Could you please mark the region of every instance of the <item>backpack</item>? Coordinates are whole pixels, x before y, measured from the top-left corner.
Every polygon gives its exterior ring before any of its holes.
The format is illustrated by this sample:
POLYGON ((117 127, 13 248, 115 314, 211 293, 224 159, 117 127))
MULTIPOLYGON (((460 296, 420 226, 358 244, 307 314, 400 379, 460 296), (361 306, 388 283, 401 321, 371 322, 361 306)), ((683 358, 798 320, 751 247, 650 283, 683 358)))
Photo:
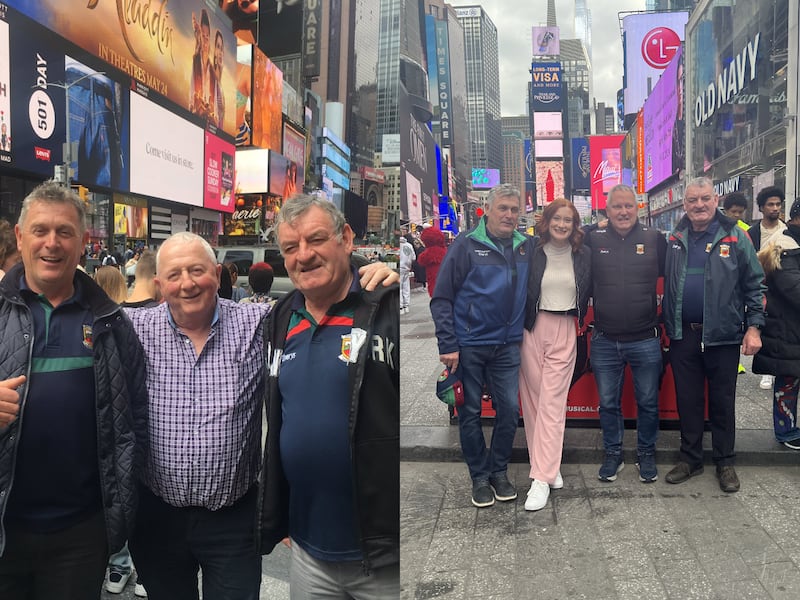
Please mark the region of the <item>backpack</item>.
POLYGON ((105 266, 117 266, 118 262, 117 264, 116 258, 113 255, 109 254, 103 258, 102 265, 105 266))

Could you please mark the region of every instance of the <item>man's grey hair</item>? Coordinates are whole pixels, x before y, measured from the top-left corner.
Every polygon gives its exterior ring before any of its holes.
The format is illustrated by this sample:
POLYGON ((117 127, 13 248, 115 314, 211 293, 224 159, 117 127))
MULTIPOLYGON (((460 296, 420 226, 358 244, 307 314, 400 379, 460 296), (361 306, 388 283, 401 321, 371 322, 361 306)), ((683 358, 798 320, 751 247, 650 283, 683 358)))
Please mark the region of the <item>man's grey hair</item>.
POLYGON ((487 199, 487 207, 491 207, 495 199, 503 197, 516 197, 519 202, 521 194, 517 188, 510 184, 500 184, 490 189, 487 199))
POLYGON ((635 199, 636 194, 633 188, 626 184, 616 184, 609 190, 608 195, 608 199, 610 200, 613 194, 619 192, 626 192, 632 194, 635 199))
POLYGON ((686 188, 693 187, 710 187, 713 192, 714 188, 713 181, 706 177, 694 177, 687 183, 686 188))
POLYGON ((160 264, 162 251, 167 245, 174 244, 190 244, 195 242, 200 243, 212 264, 217 265, 217 259, 214 251, 206 240, 197 234, 190 232, 179 232, 172 235, 164 241, 158 250, 156 257, 156 272, 160 272, 160 264))
POLYGON ((86 213, 85 204, 75 192, 70 188, 62 185, 52 180, 48 180, 33 189, 23 201, 19 218, 17 223, 22 230, 31 205, 36 202, 44 202, 52 204, 65 204, 73 206, 77 213, 80 232, 82 236, 85 232, 87 227, 86 222, 86 213))
POLYGON ((328 214, 331 220, 336 238, 341 241, 344 226, 346 222, 344 216, 333 203, 325 199, 315 195, 305 194, 297 194, 286 200, 280 210, 276 219, 276 230, 279 231, 279 226, 282 224, 292 225, 299 217, 314 207, 319 208, 328 214))

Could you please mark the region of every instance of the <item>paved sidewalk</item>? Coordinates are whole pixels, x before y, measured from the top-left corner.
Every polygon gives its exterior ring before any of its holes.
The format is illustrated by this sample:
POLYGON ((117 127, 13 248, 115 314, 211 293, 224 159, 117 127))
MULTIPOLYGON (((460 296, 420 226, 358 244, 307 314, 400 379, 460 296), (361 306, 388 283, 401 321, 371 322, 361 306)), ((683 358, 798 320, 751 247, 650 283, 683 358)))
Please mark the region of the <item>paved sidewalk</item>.
MULTIPOLYGON (((427 292, 417 289, 412 292, 410 314, 401 315, 400 333, 401 337, 401 461, 447 461, 462 462, 457 427, 450 425, 447 407, 435 398, 435 382, 442 368, 438 360, 438 352, 427 292)), ((737 465, 796 465, 800 459, 799 452, 787 449, 775 441, 772 431, 771 391, 759 389, 760 376, 751 372, 751 357, 741 357, 748 372, 739 376, 737 391, 737 465)), ((598 426, 591 428, 568 427, 565 436, 564 463, 601 463, 603 456, 601 433, 598 426)), ((678 432, 673 430, 660 432, 656 454, 657 462, 670 463, 676 461, 679 444, 678 432)), ((511 460, 517 462, 527 462, 527 452, 523 429, 519 427, 511 460)), ((625 434, 626 461, 633 462, 635 453, 635 430, 627 430, 625 434)), ((706 462, 710 464, 710 433, 706 432, 706 462)), ((490 427, 485 427, 487 434, 491 431, 490 427)))
POLYGON ((669 465, 659 464, 661 479, 653 484, 640 484, 634 465, 627 464, 614 484, 597 481, 597 464, 567 464, 562 469, 566 487, 552 492, 544 510, 526 513, 523 500, 529 484, 527 464, 511 464, 508 474, 520 492, 518 500, 482 509, 472 508, 466 467, 449 463, 401 463, 401 596, 402 600, 449 599, 557 600, 572 599, 612 600, 711 599, 796 599, 800 594, 800 516, 796 508, 800 502, 800 467, 739 467, 742 489, 736 494, 721 493, 711 466, 703 474, 677 486, 661 481, 669 465))

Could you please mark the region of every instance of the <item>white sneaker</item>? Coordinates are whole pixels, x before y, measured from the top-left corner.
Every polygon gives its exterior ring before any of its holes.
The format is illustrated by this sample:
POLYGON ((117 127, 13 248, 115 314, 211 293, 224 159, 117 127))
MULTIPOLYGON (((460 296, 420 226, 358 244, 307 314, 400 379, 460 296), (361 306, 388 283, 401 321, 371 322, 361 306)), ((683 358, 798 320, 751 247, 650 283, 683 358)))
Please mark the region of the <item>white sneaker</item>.
POLYGON ((105 584, 105 588, 109 593, 116 594, 120 594, 125 587, 130 577, 130 571, 126 573, 111 567, 106 575, 105 584))
POLYGON ((555 490, 562 489, 564 485, 562 474, 559 470, 553 483, 549 485, 550 489, 555 490))
POLYGON ((525 504, 525 511, 536 511, 541 509, 546 505, 550 491, 550 486, 546 483, 534 479, 532 482, 531 487, 527 494, 527 498, 525 504))
POLYGON ((761 382, 760 380, 759 387, 765 390, 769 390, 773 388, 773 383, 774 379, 772 375, 762 375, 761 382))
POLYGON ((137 582, 134 589, 134 594, 136 597, 145 598, 148 596, 145 588, 142 584, 137 581, 137 582))

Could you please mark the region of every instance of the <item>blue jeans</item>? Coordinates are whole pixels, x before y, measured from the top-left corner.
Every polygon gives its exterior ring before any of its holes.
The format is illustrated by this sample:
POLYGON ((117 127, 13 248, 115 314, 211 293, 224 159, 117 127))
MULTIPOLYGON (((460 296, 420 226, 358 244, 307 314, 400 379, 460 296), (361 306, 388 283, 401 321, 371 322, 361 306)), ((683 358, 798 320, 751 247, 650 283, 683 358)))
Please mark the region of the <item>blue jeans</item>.
POLYGON ((473 481, 487 481, 491 475, 505 472, 512 452, 513 442, 519 419, 519 402, 518 398, 519 382, 520 349, 518 343, 500 345, 461 347, 459 361, 465 400, 464 405, 458 408, 460 436, 463 455, 473 481), (490 447, 487 450, 480 419, 482 387, 486 383, 495 405, 496 415, 490 447))
POLYGON ((662 371, 662 356, 659 337, 633 342, 614 342, 596 329, 591 340, 590 359, 599 395, 599 413, 605 453, 621 455, 624 430, 624 422, 621 409, 621 398, 626 364, 630 365, 633 377, 635 397, 637 402, 637 452, 642 453, 654 453, 659 425, 658 401, 659 381, 662 371))

